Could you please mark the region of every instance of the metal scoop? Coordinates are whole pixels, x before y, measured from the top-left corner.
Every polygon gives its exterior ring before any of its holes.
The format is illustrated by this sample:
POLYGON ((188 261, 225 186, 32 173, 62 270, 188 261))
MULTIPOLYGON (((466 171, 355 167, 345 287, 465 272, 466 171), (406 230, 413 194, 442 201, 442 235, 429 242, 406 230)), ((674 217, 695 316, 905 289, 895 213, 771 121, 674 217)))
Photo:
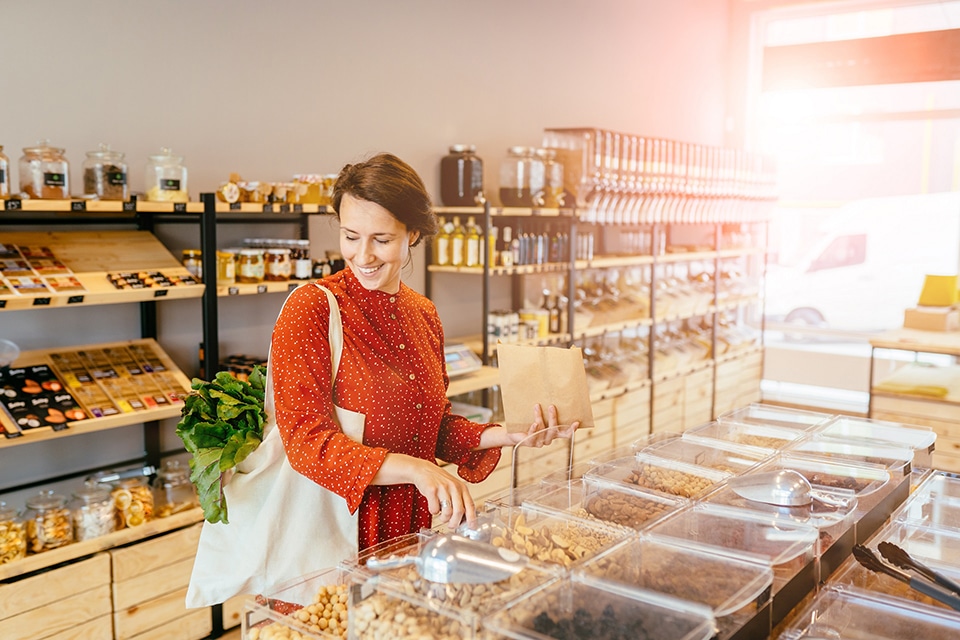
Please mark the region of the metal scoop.
POLYGON ((805 506, 815 501, 831 508, 844 509, 850 505, 850 500, 841 497, 833 496, 813 489, 806 477, 793 469, 780 469, 775 471, 747 474, 731 478, 726 482, 736 494, 749 500, 785 507, 805 506))
POLYGON ((488 543, 474 540, 455 534, 443 534, 430 539, 416 555, 382 558, 369 558, 365 564, 368 569, 379 572, 413 564, 421 577, 432 582, 482 584, 498 582, 507 579, 523 570, 529 559, 511 550, 500 548, 488 543))

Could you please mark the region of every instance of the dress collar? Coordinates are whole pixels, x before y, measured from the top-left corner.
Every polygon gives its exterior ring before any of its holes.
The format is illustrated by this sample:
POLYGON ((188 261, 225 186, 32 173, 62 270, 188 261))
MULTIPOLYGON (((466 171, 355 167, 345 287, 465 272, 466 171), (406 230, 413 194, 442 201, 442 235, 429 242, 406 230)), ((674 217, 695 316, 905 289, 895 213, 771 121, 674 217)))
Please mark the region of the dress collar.
POLYGON ((399 289, 397 293, 391 294, 378 290, 369 290, 362 285, 349 267, 346 267, 343 271, 343 281, 344 288, 348 295, 362 304, 380 304, 382 305, 399 302, 405 296, 408 289, 406 285, 401 281, 399 289))

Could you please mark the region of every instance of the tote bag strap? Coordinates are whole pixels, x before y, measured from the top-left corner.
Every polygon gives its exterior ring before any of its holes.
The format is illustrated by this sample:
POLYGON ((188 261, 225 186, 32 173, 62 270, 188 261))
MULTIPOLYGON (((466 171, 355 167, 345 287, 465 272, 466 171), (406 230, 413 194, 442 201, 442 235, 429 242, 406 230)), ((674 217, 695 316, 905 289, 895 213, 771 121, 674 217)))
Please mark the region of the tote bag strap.
POLYGON ((337 301, 332 291, 316 282, 313 284, 324 291, 327 297, 330 309, 328 336, 331 349, 332 371, 332 375, 331 384, 335 383, 343 348, 343 332, 342 321, 337 301))

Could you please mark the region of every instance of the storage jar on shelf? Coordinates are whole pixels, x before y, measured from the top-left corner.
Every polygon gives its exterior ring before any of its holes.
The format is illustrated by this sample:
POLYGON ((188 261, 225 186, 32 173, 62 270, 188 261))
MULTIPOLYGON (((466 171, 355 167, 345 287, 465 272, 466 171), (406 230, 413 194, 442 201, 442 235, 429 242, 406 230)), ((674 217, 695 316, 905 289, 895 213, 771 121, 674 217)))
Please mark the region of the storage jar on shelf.
POLYGON ((27 552, 27 541, 26 528, 22 519, 15 509, 0 500, 0 565, 24 558, 27 552))
POLYGON ((547 208, 559 208, 564 206, 564 167, 557 159, 557 153, 556 149, 537 149, 536 154, 544 162, 544 185, 543 206, 547 208))
POLYGON ((100 144, 98 150, 87 152, 86 159, 83 164, 83 175, 84 195, 95 197, 101 200, 128 200, 127 165, 125 159, 125 154, 110 149, 109 145, 100 144))
POLYGON ((154 482, 155 504, 157 517, 166 517, 199 506, 197 495, 193 484, 189 478, 189 469, 183 466, 179 460, 173 459, 165 461, 158 473, 154 482))
POLYGON ((265 271, 264 250, 255 248, 245 248, 240 250, 236 270, 236 282, 240 283, 251 284, 263 282, 265 275, 265 271))
POLYGON ((65 497, 52 491, 42 491, 37 495, 26 501, 27 510, 24 517, 26 523, 28 547, 31 553, 37 553, 67 545, 73 542, 73 529, 70 512, 66 505, 67 501, 65 497))
POLYGON ((21 191, 30 198, 43 199, 66 199, 70 198, 69 179, 69 164, 64 155, 64 149, 51 147, 47 140, 43 140, 33 147, 27 147, 23 149, 23 155, 20 159, 19 167, 21 191))
POLYGON ((145 174, 145 197, 147 201, 162 202, 188 202, 189 197, 187 177, 188 173, 186 168, 183 164, 183 158, 179 156, 173 156, 170 148, 162 148, 160 154, 149 156, 145 174))
POLYGON ((483 163, 481 158, 476 155, 476 149, 474 145, 457 144, 449 147, 449 153, 441 159, 440 187, 441 193, 441 200, 444 206, 475 206, 483 202, 483 163))
POLYGON ((116 527, 114 511, 114 504, 109 487, 105 486, 94 481, 87 481, 82 489, 73 494, 74 500, 70 505, 75 541, 82 541, 92 539, 115 531, 116 527))
POLYGON ((0 144, 0 199, 6 199, 10 197, 10 182, 11 178, 10 171, 9 159, 3 152, 3 146, 0 144))
POLYGON ((499 193, 502 206, 507 207, 543 207, 543 194, 545 186, 545 169, 543 160, 537 157, 534 148, 520 146, 509 147, 507 156, 500 165, 500 186, 499 193))
POLYGON ((150 487, 139 477, 122 479, 112 488, 111 495, 115 509, 116 529, 130 528, 141 525, 153 519, 154 515, 154 498, 150 487))

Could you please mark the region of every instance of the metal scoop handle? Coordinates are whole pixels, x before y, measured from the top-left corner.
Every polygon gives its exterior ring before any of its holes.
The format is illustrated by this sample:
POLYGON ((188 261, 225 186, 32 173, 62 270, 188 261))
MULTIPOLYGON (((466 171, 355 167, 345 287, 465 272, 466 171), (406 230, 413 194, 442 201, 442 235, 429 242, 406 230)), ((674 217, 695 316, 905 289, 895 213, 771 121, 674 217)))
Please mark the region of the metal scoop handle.
POLYGON ((405 556, 395 556, 384 558, 370 557, 366 562, 366 567, 370 570, 376 572, 386 571, 395 569, 409 565, 415 565, 419 559, 416 555, 409 555, 405 556))

